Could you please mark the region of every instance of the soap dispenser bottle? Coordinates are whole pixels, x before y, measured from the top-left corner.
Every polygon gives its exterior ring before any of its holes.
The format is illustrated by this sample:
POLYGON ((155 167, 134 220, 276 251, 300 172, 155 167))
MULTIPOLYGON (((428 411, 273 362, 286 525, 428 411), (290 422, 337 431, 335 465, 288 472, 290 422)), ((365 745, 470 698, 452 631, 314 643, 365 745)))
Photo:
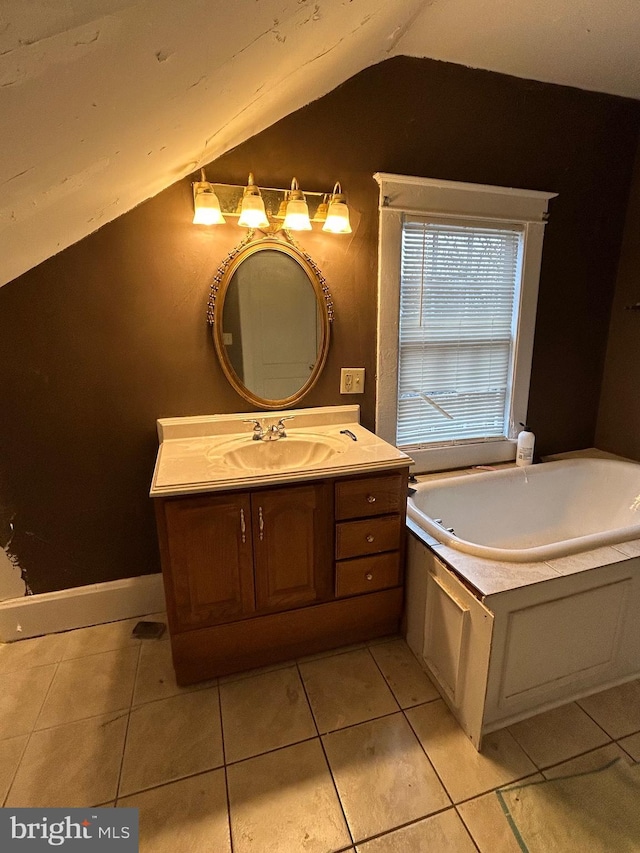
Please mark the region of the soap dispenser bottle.
POLYGON ((535 435, 526 424, 520 423, 523 428, 518 435, 517 440, 516 466, 527 466, 533 464, 533 458, 535 439, 535 435))

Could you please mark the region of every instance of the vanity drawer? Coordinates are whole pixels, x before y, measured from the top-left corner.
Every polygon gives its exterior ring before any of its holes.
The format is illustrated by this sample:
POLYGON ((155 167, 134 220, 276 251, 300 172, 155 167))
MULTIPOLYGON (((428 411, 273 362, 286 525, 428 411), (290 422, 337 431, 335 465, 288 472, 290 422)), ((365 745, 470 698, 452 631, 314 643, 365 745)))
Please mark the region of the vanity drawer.
POLYGON ((355 521, 343 522, 336 524, 336 559, 343 559, 399 549, 401 540, 401 527, 402 517, 398 515, 394 515, 355 521))
POLYGON ((344 597, 383 589, 396 586, 400 583, 400 569, 398 552, 391 552, 378 555, 347 560, 336 564, 336 586, 335 593, 336 597, 344 597))
POLYGON ((402 475, 398 473, 384 476, 336 483, 335 504, 336 520, 342 520, 398 513, 402 510, 401 501, 405 499, 401 493, 402 475))

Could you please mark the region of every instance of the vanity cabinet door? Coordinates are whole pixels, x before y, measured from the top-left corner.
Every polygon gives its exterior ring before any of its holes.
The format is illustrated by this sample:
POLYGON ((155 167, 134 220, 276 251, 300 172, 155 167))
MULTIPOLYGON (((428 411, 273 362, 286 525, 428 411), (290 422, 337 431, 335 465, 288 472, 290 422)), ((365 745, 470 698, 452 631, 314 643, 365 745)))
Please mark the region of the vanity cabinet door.
POLYGON ((250 510, 250 500, 247 494, 234 493, 227 495, 165 500, 161 511, 160 526, 166 526, 166 535, 160 537, 164 552, 163 564, 168 602, 173 611, 177 630, 181 630, 232 621, 251 614, 255 611, 250 510))
POLYGON ((332 560, 333 538, 333 512, 331 484, 319 483, 257 492, 251 496, 255 569, 256 605, 258 610, 284 610, 329 599, 333 596, 332 560))

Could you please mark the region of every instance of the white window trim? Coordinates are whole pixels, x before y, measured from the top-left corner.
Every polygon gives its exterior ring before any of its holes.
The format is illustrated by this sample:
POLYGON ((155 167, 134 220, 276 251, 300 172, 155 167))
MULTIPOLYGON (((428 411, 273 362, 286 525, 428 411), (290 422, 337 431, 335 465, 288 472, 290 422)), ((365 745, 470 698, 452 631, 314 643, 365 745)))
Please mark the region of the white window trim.
POLYGON ((380 188, 379 212, 376 433, 392 444, 396 443, 398 368, 398 345, 402 225, 405 214, 516 224, 524 226, 523 275, 520 291, 519 322, 516 338, 511 396, 511 427, 508 439, 489 440, 429 448, 411 452, 417 471, 437 470, 513 460, 515 456, 515 442, 520 422, 526 422, 543 238, 549 200, 558 194, 381 173, 373 175, 380 188))

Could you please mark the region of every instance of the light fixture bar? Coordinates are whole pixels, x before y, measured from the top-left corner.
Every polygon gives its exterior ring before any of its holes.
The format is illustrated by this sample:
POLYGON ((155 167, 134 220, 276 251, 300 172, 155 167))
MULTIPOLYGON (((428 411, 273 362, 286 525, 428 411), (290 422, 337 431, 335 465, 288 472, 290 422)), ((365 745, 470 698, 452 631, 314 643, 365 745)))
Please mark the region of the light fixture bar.
MULTIPOLYGON (((297 180, 291 181, 297 185, 293 188, 286 188, 256 186, 252 173, 246 186, 206 182, 219 202, 221 217, 228 222, 236 220, 245 227, 264 228, 290 227, 284 224, 287 206, 291 200, 293 189, 298 191, 307 205, 309 222, 326 225, 328 211, 332 203, 343 201, 348 214, 348 208, 339 184, 335 185, 332 192, 303 191, 299 188, 297 180), (248 195, 252 199, 246 203, 246 207, 263 204, 266 221, 262 220, 264 224, 249 226, 241 221, 243 206, 248 195), (254 200, 257 195, 258 201, 254 200)), ((346 230, 333 231, 324 227, 323 230, 333 233, 350 233, 346 230)), ((201 182, 195 182, 193 186, 194 190, 194 208, 196 191, 201 182)))

